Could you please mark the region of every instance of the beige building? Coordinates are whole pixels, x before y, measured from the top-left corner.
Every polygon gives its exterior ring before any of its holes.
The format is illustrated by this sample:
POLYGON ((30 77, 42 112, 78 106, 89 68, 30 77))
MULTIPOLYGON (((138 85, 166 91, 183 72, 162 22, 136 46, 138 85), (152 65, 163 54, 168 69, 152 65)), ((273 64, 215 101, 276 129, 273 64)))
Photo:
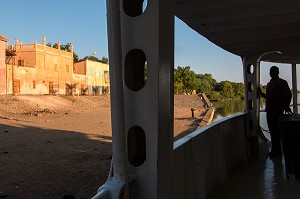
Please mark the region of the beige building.
POLYGON ((109 65, 104 63, 99 62, 87 59, 76 63, 74 63, 74 80, 78 79, 79 80, 77 82, 81 85, 87 85, 89 95, 90 94, 109 94, 110 90, 109 89, 110 84, 109 77, 109 65))
POLYGON ((7 64, 7 81, 6 90, 7 94, 68 94, 69 90, 65 83, 71 84, 74 83, 73 76, 73 49, 69 52, 60 49, 60 42, 58 42, 58 49, 52 47, 46 46, 46 38, 42 36, 42 44, 38 44, 37 42, 30 44, 25 44, 19 43, 18 39, 15 40, 15 45, 10 45, 5 48, 15 52, 15 56, 11 57, 7 64))
POLYGON ((109 88, 110 84, 109 79, 109 65, 87 59, 74 64, 73 57, 73 49, 69 52, 60 49, 60 42, 57 42, 58 49, 46 45, 46 38, 43 36, 41 45, 36 42, 29 44, 20 43, 18 39, 15 39, 15 45, 9 45, 7 43, 8 39, 0 35, 0 94, 70 94, 70 90, 68 85, 72 85, 76 84, 76 89, 73 90, 73 94, 109 94, 109 88))
POLYGON ((0 94, 5 94, 6 92, 6 47, 8 39, 1 35, 0 36, 0 94))

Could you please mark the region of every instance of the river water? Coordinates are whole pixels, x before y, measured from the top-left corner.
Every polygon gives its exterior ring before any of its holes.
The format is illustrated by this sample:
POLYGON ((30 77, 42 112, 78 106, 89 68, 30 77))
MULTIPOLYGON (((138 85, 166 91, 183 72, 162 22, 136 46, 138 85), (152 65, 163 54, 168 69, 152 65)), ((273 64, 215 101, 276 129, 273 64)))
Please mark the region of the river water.
MULTIPOLYGON (((244 100, 223 100, 225 101, 220 101, 214 102, 213 106, 215 107, 215 113, 213 118, 213 122, 219 121, 220 120, 226 117, 239 113, 243 113, 245 109, 245 104, 244 100)), ((260 111, 261 109, 260 116, 260 124, 259 124, 263 131, 265 136, 268 138, 269 138, 268 128, 266 120, 266 112, 264 112, 265 105, 265 101, 266 100, 262 99, 260 105, 260 111)), ((300 103, 300 95, 298 95, 298 104, 300 103)), ((300 107, 298 106, 298 112, 300 107)))

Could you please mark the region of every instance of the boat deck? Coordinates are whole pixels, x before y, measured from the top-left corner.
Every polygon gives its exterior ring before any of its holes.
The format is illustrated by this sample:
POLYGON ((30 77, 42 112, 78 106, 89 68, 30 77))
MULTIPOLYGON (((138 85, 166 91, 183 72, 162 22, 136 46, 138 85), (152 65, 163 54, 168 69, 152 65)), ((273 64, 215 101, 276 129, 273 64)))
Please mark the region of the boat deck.
POLYGON ((279 199, 300 199, 300 178, 295 179, 292 175, 289 180, 287 179, 285 170, 284 161, 284 156, 272 159, 268 158, 266 154, 268 153, 270 146, 269 144, 263 144, 260 149, 260 156, 250 161, 246 167, 242 168, 229 176, 227 184, 223 187, 214 195, 213 199, 279 199))

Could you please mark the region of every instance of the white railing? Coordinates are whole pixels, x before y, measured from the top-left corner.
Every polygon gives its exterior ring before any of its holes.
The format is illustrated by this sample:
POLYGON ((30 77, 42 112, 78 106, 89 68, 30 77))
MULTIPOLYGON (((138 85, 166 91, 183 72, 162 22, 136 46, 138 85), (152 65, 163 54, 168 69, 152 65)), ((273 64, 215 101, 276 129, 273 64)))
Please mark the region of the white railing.
POLYGON ((173 199, 192 198, 209 198, 215 190, 216 190, 227 181, 227 176, 237 167, 239 167, 247 163, 247 156, 245 136, 247 127, 246 123, 248 114, 242 113, 224 119, 194 132, 182 138, 174 143, 173 154, 172 187, 173 199))
MULTIPOLYGON (((223 119, 210 125, 200 129, 180 139, 174 143, 173 151, 172 155, 173 159, 173 166, 170 170, 172 173, 172 181, 170 182, 172 185, 172 198, 168 199, 181 199, 185 198, 194 199, 194 198, 201 199, 211 198, 216 191, 227 182, 227 177, 237 168, 239 168, 247 164, 247 155, 246 138, 248 114, 244 113, 240 113, 223 119)), ((104 185, 100 187, 97 194, 93 199, 112 199, 119 198, 125 185, 114 179, 111 172, 108 179, 104 185)))

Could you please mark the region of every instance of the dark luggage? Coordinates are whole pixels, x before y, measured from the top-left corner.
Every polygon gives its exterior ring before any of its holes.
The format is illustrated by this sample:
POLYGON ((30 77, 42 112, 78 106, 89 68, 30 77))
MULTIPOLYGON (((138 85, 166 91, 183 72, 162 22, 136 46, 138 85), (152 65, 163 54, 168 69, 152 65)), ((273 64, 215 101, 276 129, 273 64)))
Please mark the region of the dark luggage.
POLYGON ((279 121, 279 125, 281 133, 282 141, 282 146, 285 162, 286 174, 288 178, 293 176, 294 174, 296 178, 300 178, 300 114, 285 114, 280 117, 279 121))

